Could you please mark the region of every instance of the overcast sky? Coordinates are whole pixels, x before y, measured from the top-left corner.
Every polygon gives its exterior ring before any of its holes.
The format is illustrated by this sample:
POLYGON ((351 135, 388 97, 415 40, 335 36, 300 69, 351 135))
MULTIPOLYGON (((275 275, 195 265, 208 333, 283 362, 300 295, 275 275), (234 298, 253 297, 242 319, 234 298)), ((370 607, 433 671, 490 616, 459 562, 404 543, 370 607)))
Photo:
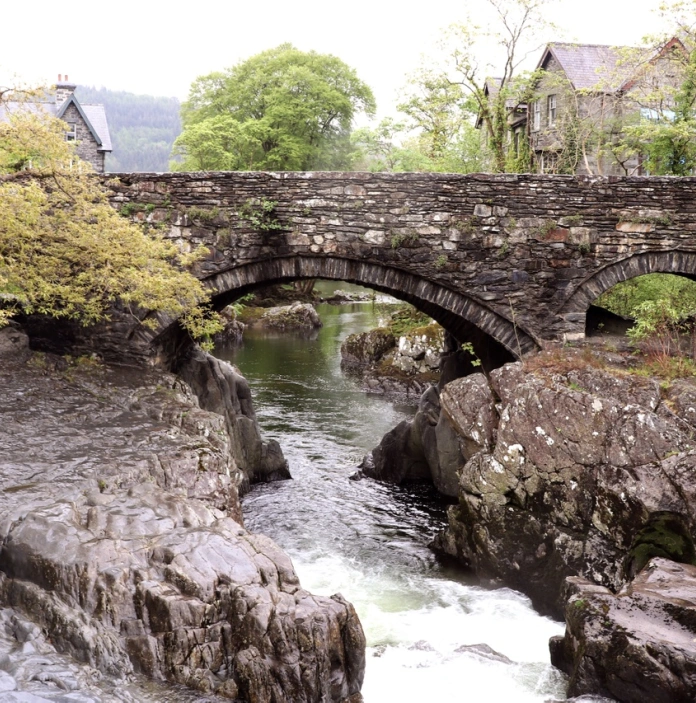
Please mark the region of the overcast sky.
MULTIPOLYGON (((116 0, 108 3, 91 0, 5 0, 2 11, 3 35, 0 45, 0 78, 5 82, 14 74, 31 83, 53 83, 61 72, 77 83, 150 94, 186 98, 191 81, 200 75, 225 68, 261 51, 287 41, 301 49, 335 54, 356 70, 360 78, 374 89, 380 113, 390 113, 406 74, 418 65, 421 54, 429 54, 443 28, 453 22, 462 21, 468 13, 480 16, 483 0, 423 0, 411 3, 393 0, 349 0, 341 3, 324 0, 197 0, 185 4, 160 0, 116 0)), ((588 43, 637 44, 644 35, 656 30, 655 9, 660 0, 558 0, 552 11, 553 19, 564 32, 551 37, 588 43)))

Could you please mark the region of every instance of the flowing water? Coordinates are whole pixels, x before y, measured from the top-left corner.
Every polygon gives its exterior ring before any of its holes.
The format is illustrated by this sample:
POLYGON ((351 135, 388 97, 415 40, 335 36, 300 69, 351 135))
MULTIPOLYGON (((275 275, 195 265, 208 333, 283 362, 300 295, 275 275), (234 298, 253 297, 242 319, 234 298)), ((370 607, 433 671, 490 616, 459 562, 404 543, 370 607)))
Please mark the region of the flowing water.
POLYGON ((342 593, 357 609, 368 640, 368 655, 364 694, 366 703, 462 703, 522 703, 564 699, 565 678, 549 664, 548 637, 563 633, 563 625, 535 613, 526 597, 509 589, 487 590, 477 586, 460 572, 441 566, 427 545, 445 521, 445 507, 431 489, 394 487, 367 480, 349 481, 362 455, 378 443, 383 434, 414 413, 413 405, 397 405, 380 396, 368 395, 340 370, 340 344, 347 335, 377 326, 377 313, 371 304, 317 307, 325 327, 311 337, 246 331, 243 346, 217 349, 215 354, 236 364, 249 381, 264 436, 280 441, 295 480, 255 486, 243 501, 247 529, 269 535, 291 556, 304 588, 321 595, 342 593), (491 648, 466 648, 483 643, 491 648))

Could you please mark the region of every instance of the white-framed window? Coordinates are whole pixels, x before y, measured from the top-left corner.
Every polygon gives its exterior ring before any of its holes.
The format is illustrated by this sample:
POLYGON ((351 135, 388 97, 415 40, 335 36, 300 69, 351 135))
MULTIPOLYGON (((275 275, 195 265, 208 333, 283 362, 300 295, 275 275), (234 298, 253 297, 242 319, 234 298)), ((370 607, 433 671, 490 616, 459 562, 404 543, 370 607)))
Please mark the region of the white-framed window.
POLYGON ((68 128, 66 132, 66 137, 65 137, 67 141, 72 141, 77 140, 77 123, 68 123, 68 128))
POLYGON ((556 94, 552 94, 547 96, 547 110, 548 126, 552 127, 556 124, 557 110, 557 98, 556 94))
POLYGON ((537 100, 532 103, 532 131, 539 131, 541 126, 541 100, 537 100))

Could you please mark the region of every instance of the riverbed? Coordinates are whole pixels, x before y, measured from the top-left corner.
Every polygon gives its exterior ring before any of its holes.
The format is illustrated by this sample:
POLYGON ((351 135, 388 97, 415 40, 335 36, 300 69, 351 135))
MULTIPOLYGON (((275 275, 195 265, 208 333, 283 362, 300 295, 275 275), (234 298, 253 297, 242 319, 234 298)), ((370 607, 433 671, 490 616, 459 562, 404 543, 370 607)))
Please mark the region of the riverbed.
POLYGON ((340 345, 347 335, 377 326, 379 313, 371 303, 341 306, 318 305, 324 327, 310 336, 246 330, 242 346, 217 348, 216 355, 237 365, 249 381, 263 434, 280 442, 295 480, 255 486, 243 502, 246 528, 269 535, 291 556, 304 588, 327 596, 339 591, 356 606, 369 643, 364 693, 366 703, 437 701, 441 703, 530 703, 564 699, 565 677, 549 664, 548 637, 563 633, 563 624, 537 614, 526 597, 509 589, 486 590, 461 571, 441 565, 427 546, 437 531, 445 525, 445 505, 430 487, 394 487, 367 480, 349 480, 363 454, 378 444, 383 434, 414 413, 417 397, 398 403, 367 393, 340 369, 340 345))

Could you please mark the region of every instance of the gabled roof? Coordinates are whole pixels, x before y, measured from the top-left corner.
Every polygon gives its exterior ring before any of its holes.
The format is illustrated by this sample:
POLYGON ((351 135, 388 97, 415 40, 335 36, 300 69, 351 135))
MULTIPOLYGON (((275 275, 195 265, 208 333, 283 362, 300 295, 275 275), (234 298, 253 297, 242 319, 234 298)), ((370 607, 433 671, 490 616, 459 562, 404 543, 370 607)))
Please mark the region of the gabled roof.
POLYGON ((112 144, 104 107, 103 105, 82 105, 73 94, 58 107, 55 100, 0 103, 0 121, 5 121, 7 113, 24 110, 37 114, 42 112, 62 119, 69 105, 74 104, 85 124, 94 138, 98 145, 98 151, 112 152, 112 144))
POLYGON ((607 93, 629 89, 647 65, 666 55, 669 51, 676 49, 688 53, 683 41, 675 36, 657 49, 620 46, 564 43, 548 43, 536 69, 546 69, 551 57, 555 58, 575 90, 599 90, 607 93))
POLYGON ((636 68, 624 59, 628 51, 637 51, 629 47, 564 43, 552 43, 547 46, 537 67, 542 69, 546 67, 551 57, 555 58, 575 90, 586 90, 599 89, 606 92, 613 92, 620 89, 625 82, 630 78, 636 68))
POLYGON ((112 150, 109 130, 103 105, 82 105, 73 94, 64 101, 56 111, 55 116, 62 119, 70 105, 74 105, 83 120, 97 143, 99 151, 110 151, 112 150))

